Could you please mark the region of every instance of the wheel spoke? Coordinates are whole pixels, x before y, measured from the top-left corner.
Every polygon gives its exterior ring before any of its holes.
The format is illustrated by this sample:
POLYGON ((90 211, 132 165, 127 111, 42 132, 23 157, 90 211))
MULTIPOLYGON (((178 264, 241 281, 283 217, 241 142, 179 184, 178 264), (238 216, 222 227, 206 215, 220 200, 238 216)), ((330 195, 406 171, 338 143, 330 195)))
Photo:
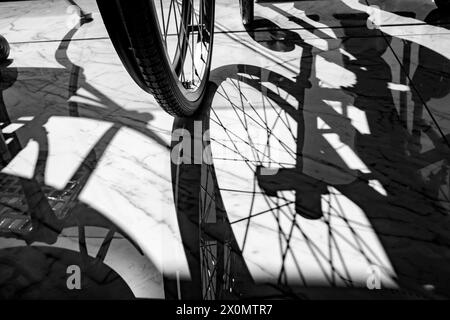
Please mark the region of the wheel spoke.
POLYGON ((154 1, 160 25, 161 36, 170 61, 179 80, 187 91, 196 91, 204 79, 208 62, 208 58, 211 48, 210 42, 213 23, 211 23, 213 10, 212 5, 203 0, 173 0, 165 4, 163 0, 154 1), (170 37, 176 34, 176 42, 174 45, 170 37))

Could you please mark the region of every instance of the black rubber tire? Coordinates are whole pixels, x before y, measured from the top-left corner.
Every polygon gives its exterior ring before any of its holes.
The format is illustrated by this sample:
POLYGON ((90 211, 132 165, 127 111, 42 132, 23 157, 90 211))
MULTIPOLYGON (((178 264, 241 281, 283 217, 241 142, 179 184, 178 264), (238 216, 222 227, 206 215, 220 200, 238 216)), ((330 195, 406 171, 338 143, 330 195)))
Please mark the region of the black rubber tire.
POLYGON ((249 26, 253 23, 254 19, 254 0, 240 0, 240 9, 242 22, 245 27, 249 26))
POLYGON ((189 91, 184 88, 177 75, 171 62, 167 56, 160 30, 158 19, 152 0, 98 0, 97 2, 112 41, 127 70, 140 87, 152 94, 163 109, 170 114, 176 116, 190 116, 197 110, 203 99, 208 78, 211 61, 214 30, 214 0, 208 0, 208 5, 211 5, 209 53, 206 62, 206 67, 201 82, 195 91, 189 91))

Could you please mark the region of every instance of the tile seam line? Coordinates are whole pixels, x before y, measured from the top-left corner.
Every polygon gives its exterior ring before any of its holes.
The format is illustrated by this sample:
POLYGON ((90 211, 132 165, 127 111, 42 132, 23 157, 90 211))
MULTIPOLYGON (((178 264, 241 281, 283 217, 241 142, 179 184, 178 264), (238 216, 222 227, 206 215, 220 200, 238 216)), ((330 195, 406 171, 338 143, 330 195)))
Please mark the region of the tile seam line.
POLYGON ((111 39, 108 37, 92 37, 88 38, 76 38, 68 40, 61 39, 43 40, 20 41, 13 41, 9 42, 11 45, 28 44, 49 43, 72 42, 88 41, 101 40, 106 40, 111 39))
MULTIPOLYGON (((109 40, 109 37, 92 37, 88 38, 76 38, 68 40, 61 39, 43 40, 19 41, 14 41, 8 42, 12 45, 31 44, 48 43, 73 42, 87 41, 104 40, 109 40)), ((306 30, 308 31, 313 30, 318 30, 318 28, 307 28, 309 29, 302 28, 286 29, 280 28, 282 29, 264 29, 256 32, 284 31, 293 31, 306 30)), ((236 31, 223 30, 218 32, 214 32, 214 34, 222 34, 226 35, 233 34, 247 34, 248 32, 244 30, 236 31)), ((415 33, 400 33, 391 35, 392 37, 408 35, 421 36, 434 35, 436 34, 423 33, 419 34, 415 33)), ((382 35, 380 36, 359 36, 355 38, 372 38, 383 37, 382 35)), ((348 38, 347 36, 340 36, 336 39, 343 39, 348 38)), ((441 35, 450 35, 450 30, 448 33, 438 34, 441 35)), ((336 38, 330 37, 322 39, 334 39, 336 38)), ((175 36, 175 34, 171 34, 167 36, 175 36)), ((312 37, 310 38, 309 37, 306 39, 313 39, 312 37)), ((386 28, 386 25, 382 26, 386 28)), ((218 28, 221 29, 221 27, 218 28)))

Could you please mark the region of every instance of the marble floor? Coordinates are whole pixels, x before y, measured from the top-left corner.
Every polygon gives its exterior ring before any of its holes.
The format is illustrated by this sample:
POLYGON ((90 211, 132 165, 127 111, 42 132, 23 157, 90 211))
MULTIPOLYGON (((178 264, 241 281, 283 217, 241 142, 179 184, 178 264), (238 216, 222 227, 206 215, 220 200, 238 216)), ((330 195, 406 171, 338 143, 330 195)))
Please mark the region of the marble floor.
POLYGON ((255 3, 255 20, 250 29, 241 24, 238 0, 216 0, 216 20, 212 68, 205 101, 198 113, 188 118, 174 118, 162 111, 153 97, 142 91, 125 71, 111 43, 94 0, 76 0, 83 11, 91 13, 94 21, 80 25, 76 9, 68 0, 37 0, 33 1, 0 1, 0 32, 11 44, 10 60, 0 64, 0 123, 7 150, 0 149, 0 298, 115 299, 145 298, 156 299, 230 299, 255 297, 317 299, 450 298, 450 13, 438 9, 432 0, 359 0, 263 1, 255 3), (77 268, 81 276, 80 288, 70 287, 77 268), (193 155, 179 152, 192 139, 193 155))

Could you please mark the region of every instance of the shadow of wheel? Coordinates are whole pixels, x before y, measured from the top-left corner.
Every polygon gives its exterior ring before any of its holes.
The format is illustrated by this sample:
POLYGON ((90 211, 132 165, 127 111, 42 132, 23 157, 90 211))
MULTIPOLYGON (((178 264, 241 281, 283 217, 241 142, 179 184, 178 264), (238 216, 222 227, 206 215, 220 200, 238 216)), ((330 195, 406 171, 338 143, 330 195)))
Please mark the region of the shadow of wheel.
POLYGON ((105 264, 94 258, 81 255, 76 252, 64 249, 39 246, 9 248, 0 250, 0 299, 31 299, 36 300, 56 299, 61 300, 76 299, 97 299, 133 299, 134 295, 128 286, 120 276, 105 264), (78 276, 68 268, 72 266, 79 266, 80 289, 69 289, 68 284, 72 283, 70 276, 78 276))
MULTIPOLYGON (((215 83, 210 83, 204 105, 192 118, 175 118, 172 134, 172 178, 174 197, 182 239, 190 269, 191 279, 181 279, 177 284, 174 280, 165 279, 166 298, 171 299, 217 300, 226 299, 252 299, 256 298, 273 299, 398 299, 423 299, 430 298, 421 290, 411 290, 407 288, 396 289, 370 290, 351 286, 339 288, 330 283, 329 287, 322 284, 307 286, 292 284, 255 282, 250 272, 233 232, 221 192, 220 182, 217 178, 215 165, 212 160, 215 155, 210 153, 211 142, 209 135, 211 114, 214 118, 215 112, 211 107, 214 98, 223 83, 228 79, 234 79, 259 90, 262 88, 261 77, 262 69, 251 65, 228 65, 212 71, 211 78, 215 83), (203 153, 199 154, 197 149, 200 145, 203 153), (190 144, 182 144, 189 139, 190 144)), ((283 85, 284 90, 293 94, 297 88, 294 82, 272 71, 266 81, 283 85)), ((260 92, 284 108, 286 113, 291 113, 282 98, 269 89, 260 92)))

